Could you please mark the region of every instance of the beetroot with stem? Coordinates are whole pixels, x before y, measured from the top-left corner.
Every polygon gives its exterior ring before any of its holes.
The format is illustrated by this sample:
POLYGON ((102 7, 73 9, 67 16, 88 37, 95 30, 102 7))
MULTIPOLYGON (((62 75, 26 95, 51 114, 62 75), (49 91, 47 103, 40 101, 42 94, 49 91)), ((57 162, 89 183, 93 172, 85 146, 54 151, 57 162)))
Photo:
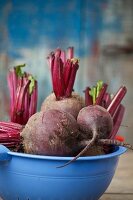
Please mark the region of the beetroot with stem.
POLYGON ((29 120, 25 127, 21 133, 23 140, 24 149, 26 153, 54 156, 72 156, 76 154, 78 149, 77 148, 77 144, 79 133, 79 131, 77 123, 74 117, 70 114, 66 112, 53 109, 47 111, 34 114, 29 120))
POLYGON ((79 154, 74 158, 63 166, 59 166, 62 167, 63 167, 69 164, 74 161, 79 157, 85 153, 89 148, 95 145, 96 141, 103 138, 108 138, 112 129, 113 125, 113 121, 111 116, 107 111, 106 109, 98 105, 91 105, 81 109, 79 113, 77 118, 77 122, 79 126, 81 133, 81 141, 87 140, 89 139, 88 143, 87 144, 79 154))
POLYGON ((77 71, 79 67, 79 60, 75 58, 73 58, 74 52, 74 51, 73 47, 69 47, 68 50, 68 56, 67 60, 66 57, 65 52, 60 49, 57 49, 49 55, 48 60, 49 65, 50 65, 52 81, 53 89, 53 93, 46 98, 43 103, 41 107, 41 111, 45 111, 51 109, 57 109, 69 112, 71 113, 76 119, 79 112, 79 110, 85 106, 84 99, 78 95, 79 94, 73 92, 73 88, 76 76, 77 71))
MULTIPOLYGON (((123 117, 124 111, 124 109, 122 105, 120 105, 121 102, 126 93, 126 87, 121 87, 116 94, 110 103, 107 109, 97 105, 93 105, 83 108, 79 113, 77 120, 78 123, 82 132, 82 143, 86 138, 86 141, 88 137, 89 141, 86 144, 86 145, 80 153, 73 159, 67 163, 63 166, 59 167, 63 167, 69 164, 74 161, 80 156, 84 154, 90 147, 96 145, 99 141, 103 141, 102 142, 98 144, 106 145, 112 145, 121 144, 117 142, 113 142, 116 140, 107 139, 109 138, 113 138, 116 134, 117 132, 123 117), (113 124, 114 122, 114 126, 113 128, 113 124)), ((93 103, 95 104, 94 98, 95 96, 96 90, 92 90, 94 91, 90 94, 93 95, 93 103)), ((132 147, 128 145, 127 146, 127 147, 132 149, 132 147)), ((121 145, 125 145, 122 142, 121 145)))
POLYGON ((20 132, 21 132, 23 127, 19 124, 25 125, 27 122, 30 116, 31 116, 36 112, 37 104, 37 82, 33 77, 33 76, 25 72, 24 71, 23 73, 21 68, 25 67, 25 64, 21 65, 19 65, 10 70, 7 76, 8 83, 10 95, 10 118, 11 122, 0 122, 0 144, 3 144, 8 147, 12 148, 19 147, 21 144, 20 132))
POLYGON ((37 106, 37 82, 32 75, 29 74, 25 72, 24 71, 23 73, 21 68, 25 67, 25 63, 24 65, 21 65, 17 66, 10 70, 7 77, 10 95, 10 120, 13 122, 18 123, 24 125, 26 124, 30 116, 36 112, 37 106))

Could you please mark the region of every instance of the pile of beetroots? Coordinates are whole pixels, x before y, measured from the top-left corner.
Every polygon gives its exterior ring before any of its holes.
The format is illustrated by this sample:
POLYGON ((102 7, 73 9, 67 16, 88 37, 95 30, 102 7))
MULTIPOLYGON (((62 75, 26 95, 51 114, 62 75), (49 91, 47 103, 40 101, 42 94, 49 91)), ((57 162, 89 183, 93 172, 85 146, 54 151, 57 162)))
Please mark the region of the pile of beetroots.
POLYGON ((10 95, 10 122, 0 122, 0 143, 15 151, 23 151, 24 153, 53 156, 70 156, 75 157, 65 165, 67 165, 78 158, 80 156, 91 156, 109 153, 114 146, 124 146, 133 150, 133 147, 129 144, 123 143, 117 135, 117 133, 121 125, 125 110, 125 108, 121 103, 127 91, 126 86, 121 86, 114 96, 107 91, 109 85, 99 80, 94 87, 86 87, 84 92, 85 96, 84 98, 74 91, 74 84, 79 65, 79 59, 74 57, 74 48, 70 46, 66 52, 60 49, 59 48, 49 54, 47 58, 50 69, 52 82, 53 91, 44 101, 41 107, 41 111, 37 112, 37 93, 38 87, 37 80, 30 74, 22 70, 25 65, 19 65, 10 70, 7 77, 10 95))

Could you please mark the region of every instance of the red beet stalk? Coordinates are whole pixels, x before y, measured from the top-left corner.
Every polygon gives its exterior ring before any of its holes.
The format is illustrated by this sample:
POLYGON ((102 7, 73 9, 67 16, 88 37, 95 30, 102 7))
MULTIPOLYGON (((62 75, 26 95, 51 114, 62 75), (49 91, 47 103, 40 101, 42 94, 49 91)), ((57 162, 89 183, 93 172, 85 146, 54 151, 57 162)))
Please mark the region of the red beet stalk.
POLYGON ((104 83, 101 90, 100 91, 100 92, 96 100, 95 105, 102 105, 102 101, 107 89, 108 85, 105 83, 104 83))
POLYGON ((70 59, 70 61, 73 57, 74 59, 74 48, 73 47, 69 47, 67 52, 68 56, 67 54, 68 59, 70 59))
MULTIPOLYGON (((28 103, 29 107, 29 115, 27 115, 27 117, 32 116, 35 112, 36 114, 37 108, 37 103, 38 95, 38 91, 37 87, 38 89, 38 84, 36 80, 33 92, 30 94, 30 98, 27 97, 29 104, 28 103)), ((27 102, 25 102, 25 108, 27 106, 27 102)), ((29 96, 29 93, 28 94, 29 96)), ((28 111, 28 108, 27 109, 28 111)))
POLYGON ((111 102, 111 99, 110 94, 106 92, 103 97, 102 102, 102 107, 106 108, 106 110, 111 102))
POLYGON ((112 139, 114 139, 119 129, 124 115, 125 111, 125 108, 121 103, 117 110, 113 118, 113 122, 114 126, 113 124, 113 129, 109 138, 112 139))
POLYGON ((91 89, 90 87, 86 87, 85 91, 84 89, 85 97, 85 105, 88 106, 93 104, 92 98, 90 94, 89 93, 91 89))
POLYGON ((72 63, 69 59, 68 59, 64 65, 64 76, 65 88, 67 88, 69 81, 72 69, 72 65, 71 67, 72 63))
POLYGON ((66 60, 66 53, 60 49, 56 49, 54 53, 52 52, 48 58, 48 62, 50 66, 51 72, 52 81, 53 89, 54 92, 57 100, 59 100, 63 98, 67 98, 70 97, 73 90, 73 88, 77 71, 79 67, 78 63, 78 59, 73 59, 74 51, 73 47, 69 47, 68 50, 68 57, 66 60))
POLYGON ((52 75, 53 73, 53 89, 57 99, 58 100, 62 97, 64 96, 64 85, 63 70, 63 63, 61 59, 58 54, 56 55, 55 53, 54 65, 52 75))
POLYGON ((72 93, 75 80, 77 71, 79 67, 78 62, 78 61, 77 59, 75 63, 75 61, 70 61, 72 62, 71 69, 72 67, 70 77, 68 84, 66 88, 65 95, 65 97, 70 97, 72 93))
POLYGON ((120 104, 125 95, 127 91, 126 87, 124 86, 120 87, 120 88, 113 98, 110 104, 107 109, 107 110, 111 115, 112 116, 113 116, 116 110, 120 104))
POLYGON ((10 70, 7 77, 9 90, 10 94, 10 120, 13 122, 18 123, 24 125, 26 124, 30 116, 34 114, 36 112, 37 104, 37 81, 31 76, 33 75, 28 74, 25 72, 23 73, 20 69, 26 65, 22 65, 20 66, 15 67, 11 70, 10 70))
POLYGON ((2 144, 8 147, 15 147, 20 144, 20 132, 22 131, 23 127, 22 125, 16 123, 8 122, 0 122, 0 144, 2 144))

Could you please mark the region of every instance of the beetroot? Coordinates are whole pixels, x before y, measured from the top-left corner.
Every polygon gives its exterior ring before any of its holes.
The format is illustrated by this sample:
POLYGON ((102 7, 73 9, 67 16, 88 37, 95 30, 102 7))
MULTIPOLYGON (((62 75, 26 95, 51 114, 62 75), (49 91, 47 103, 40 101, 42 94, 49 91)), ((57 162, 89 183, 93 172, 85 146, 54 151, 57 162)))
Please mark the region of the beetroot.
POLYGON ((56 110, 52 109, 54 110, 49 110, 45 112, 40 112, 33 115, 29 120, 22 132, 21 135, 23 138, 23 143, 25 152, 28 153, 34 154, 54 156, 70 156, 75 155, 76 152, 77 154, 77 142, 79 134, 78 126, 76 121, 74 117, 68 113, 62 111, 56 110))
POLYGON ((53 90, 54 94, 49 95, 43 103, 41 109, 41 111, 45 111, 49 109, 57 109, 62 110, 68 112, 74 116, 76 119, 81 107, 82 109, 85 105, 84 99, 77 94, 78 93, 73 93, 73 88, 76 76, 77 71, 79 67, 79 61, 77 58, 73 58, 73 54, 74 52, 72 47, 71 46, 68 50, 68 56, 67 60, 66 57, 65 52, 60 49, 56 49, 55 52, 50 53, 49 57, 48 58, 48 62, 51 70, 51 74, 53 90))
POLYGON ((79 123, 80 130, 82 133, 82 141, 89 139, 91 139, 90 140, 86 146, 76 157, 76 159, 80 156, 84 154, 88 149, 89 152, 89 148, 92 146, 95 146, 97 141, 100 139, 104 139, 108 138, 113 127, 113 121, 111 116, 108 111, 104 108, 98 105, 91 105, 80 110, 77 120, 78 125, 79 123))
POLYGON ((84 106, 84 99, 76 93, 74 92, 73 92, 71 97, 69 98, 65 98, 61 100, 57 101, 54 93, 53 93, 46 98, 41 107, 41 110, 44 111, 51 109, 56 109, 68 112, 69 113, 75 117, 76 119, 77 117, 79 112, 84 106))
POLYGON ((85 137, 90 139, 91 138, 93 139, 91 140, 97 139, 101 139, 108 138, 109 135, 112 130, 113 125, 113 121, 111 116, 108 111, 104 108, 98 105, 91 106, 85 107, 84 108, 80 110, 77 120, 78 125, 79 123, 80 129, 84 134, 85 132, 85 137))
MULTIPOLYGON (((104 108, 98 105, 92 105, 81 109, 77 118, 77 122, 80 128, 81 134, 79 138, 81 140, 78 145, 80 146, 81 144, 82 148, 82 151, 75 156, 77 157, 75 157, 64 165, 63 166, 59 166, 58 168, 66 166, 77 159, 78 158, 82 155, 89 155, 91 154, 91 150, 89 153, 89 150, 93 149, 93 152, 97 152, 97 146, 109 145, 124 146, 128 148, 133 150, 133 149, 132 145, 117 141, 113 139, 108 139, 110 136, 113 129, 113 119, 108 111, 104 108)), ((104 149, 102 148, 101 148, 100 151, 104 149)))

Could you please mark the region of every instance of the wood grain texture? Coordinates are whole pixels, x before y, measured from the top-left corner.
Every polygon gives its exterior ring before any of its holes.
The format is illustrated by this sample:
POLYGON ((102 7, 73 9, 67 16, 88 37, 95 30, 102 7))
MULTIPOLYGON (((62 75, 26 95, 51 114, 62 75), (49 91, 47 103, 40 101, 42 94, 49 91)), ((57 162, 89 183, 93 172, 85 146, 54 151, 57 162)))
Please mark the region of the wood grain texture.
POLYGON ((100 200, 133 200, 133 152, 131 151, 129 151, 124 154, 125 155, 120 156, 118 167, 116 171, 115 175, 109 187, 106 192, 101 198, 100 200))
POLYGON ((133 200, 133 194, 115 194, 111 193, 113 194, 104 194, 102 198, 99 200, 133 200))

